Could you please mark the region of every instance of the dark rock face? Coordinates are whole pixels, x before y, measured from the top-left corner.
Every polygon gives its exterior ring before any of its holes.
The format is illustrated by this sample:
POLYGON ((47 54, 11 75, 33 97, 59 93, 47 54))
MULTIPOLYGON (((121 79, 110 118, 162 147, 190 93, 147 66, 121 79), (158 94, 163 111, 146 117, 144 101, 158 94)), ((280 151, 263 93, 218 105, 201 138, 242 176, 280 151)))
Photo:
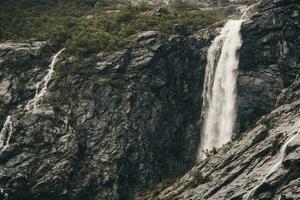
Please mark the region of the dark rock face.
MULTIPOLYGON (((168 36, 155 32, 145 32, 135 38, 133 44, 129 48, 111 55, 99 54, 88 68, 71 73, 70 65, 72 57, 61 56, 60 60, 55 69, 55 79, 49 83, 47 96, 39 103, 39 112, 29 111, 24 110, 24 106, 33 95, 34 87, 29 95, 14 103, 17 109, 7 111, 6 115, 11 114, 13 129, 9 147, 0 154, 0 188, 12 199, 130 199, 146 189, 149 185, 156 184, 164 178, 175 176, 192 167, 195 161, 200 132, 199 122, 201 110, 201 88, 203 81, 205 61, 198 55, 191 38, 186 38, 174 35, 168 36), (63 69, 68 72, 63 75, 63 69)), ((11 74, 12 78, 7 79, 1 76, 1 101, 11 101, 17 95, 12 91, 10 99, 6 94, 7 87, 13 84, 11 80, 18 80, 19 76, 11 74)), ((39 73, 23 75, 28 78, 37 75, 32 79, 40 80, 45 73, 37 70, 39 73)), ((3 63, 0 70, 8 69, 11 65, 3 63)), ((34 71, 34 66, 29 67, 28 71, 34 71)), ((17 54, 17 50, 13 49, 11 54, 17 54)))
POLYGON ((238 82, 238 91, 239 109, 238 116, 240 123, 240 127, 241 131, 245 130, 250 124, 263 114, 272 110, 275 104, 278 95, 281 93, 282 89, 287 87, 292 83, 300 69, 300 62, 299 58, 300 52, 300 39, 299 35, 300 29, 300 14, 299 16, 300 5, 298 0, 281 0, 279 1, 265 1, 260 5, 259 12, 252 17, 251 21, 245 21, 242 29, 243 45, 240 51, 240 60, 238 82))
POLYGON ((207 7, 223 7, 237 5, 250 5, 260 1, 261 0, 190 0, 185 2, 192 4, 194 4, 198 5, 198 6, 206 8, 207 7))
POLYGON ((25 101, 30 96, 32 88, 35 87, 36 81, 38 74, 43 75, 43 67, 47 67, 49 58, 42 53, 48 43, 44 42, 35 41, 28 43, 6 43, 0 44, 0 114, 0 120, 4 121, 10 109, 16 109, 19 103, 25 101))
MULTIPOLYGON (((34 96, 36 84, 46 75, 49 63, 49 52, 45 53, 47 44, 42 42, 33 42, 26 44, 0 44, 0 112, 1 128, 8 116, 11 115, 12 133, 9 146, 0 152, 0 199, 20 200, 84 199, 91 200, 104 199, 121 200, 132 199, 163 179, 177 176, 194 166, 198 146, 201 126, 201 97, 207 49, 216 32, 204 30, 202 35, 197 38, 193 36, 166 35, 156 32, 145 32, 133 38, 133 44, 124 49, 111 55, 103 53, 79 62, 78 58, 62 54, 55 68, 54 78, 47 85, 48 91, 38 105, 38 111, 24 109, 25 105, 34 96)), ((281 154, 279 150, 288 139, 299 130, 300 112, 299 93, 299 78, 294 81, 299 71, 299 1, 293 0, 268 1, 261 4, 259 13, 243 25, 242 32, 244 43, 240 51, 240 69, 238 78, 239 118, 241 130, 247 129, 251 123, 277 106, 276 110, 261 118, 254 127, 239 139, 223 147, 213 156, 196 166, 181 178, 169 185, 161 185, 158 189, 140 198, 143 199, 242 199, 245 194, 261 182, 281 154)), ((285 148, 283 159, 276 172, 270 176, 254 194, 253 199, 299 199, 299 136, 285 148)), ((163 15, 165 11, 161 10, 154 14, 163 15)))
MULTIPOLYGON (((274 200, 281 199, 300 199, 300 189, 299 184, 300 176, 299 172, 300 130, 300 100, 286 99, 281 106, 261 118, 257 123, 254 128, 250 130, 239 139, 232 142, 224 146, 214 155, 203 161, 197 165, 190 171, 183 176, 168 184, 160 184, 154 190, 144 194, 139 200, 153 199, 166 200, 170 199, 221 200, 221 199, 228 200, 245 199, 249 200, 266 199, 274 200), (251 193, 248 198, 246 198, 251 193)), ((299 79, 289 89, 289 96, 293 96, 299 93, 299 79)))
POLYGON ((250 21, 246 21, 242 28, 242 35, 244 43, 240 51, 240 62, 238 80, 238 101, 239 110, 238 114, 242 130, 248 129, 235 140, 221 148, 207 159, 201 162, 183 176, 166 183, 160 183, 157 187, 138 198, 140 200, 152 199, 167 200, 171 199, 216 200, 268 199, 272 200, 283 199, 300 199, 299 175, 300 129, 300 110, 299 47, 300 43, 299 36, 299 19, 300 2, 294 0, 280 1, 264 1, 259 7, 259 11, 250 21))

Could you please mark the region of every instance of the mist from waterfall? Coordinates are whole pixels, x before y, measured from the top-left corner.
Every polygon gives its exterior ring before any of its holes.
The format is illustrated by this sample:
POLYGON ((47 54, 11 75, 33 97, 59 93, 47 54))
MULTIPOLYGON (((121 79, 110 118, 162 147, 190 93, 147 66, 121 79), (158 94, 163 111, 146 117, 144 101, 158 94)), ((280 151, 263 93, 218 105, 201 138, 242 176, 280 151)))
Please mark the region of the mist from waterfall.
POLYGON ((240 31, 243 20, 229 20, 223 28, 220 35, 215 38, 208 51, 203 94, 203 110, 202 117, 204 121, 201 140, 201 144, 199 148, 198 159, 202 159, 206 157, 205 152, 213 150, 214 148, 218 148, 231 140, 235 126, 236 116, 236 85, 239 60, 237 53, 242 44, 242 41, 240 31))
POLYGON ((54 72, 54 68, 58 60, 59 55, 65 50, 63 49, 62 49, 54 55, 51 59, 50 67, 47 74, 46 75, 41 81, 36 84, 36 91, 35 95, 33 99, 29 101, 25 108, 25 109, 29 111, 30 110, 36 111, 37 109, 38 104, 41 98, 45 97, 47 95, 48 85, 53 76, 54 72))

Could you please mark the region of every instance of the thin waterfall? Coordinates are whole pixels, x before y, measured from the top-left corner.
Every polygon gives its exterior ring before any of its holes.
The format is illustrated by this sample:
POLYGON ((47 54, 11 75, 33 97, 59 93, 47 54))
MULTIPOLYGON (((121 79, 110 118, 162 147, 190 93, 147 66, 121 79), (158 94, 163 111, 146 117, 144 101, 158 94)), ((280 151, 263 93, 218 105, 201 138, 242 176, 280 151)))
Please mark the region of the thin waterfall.
MULTIPOLYGON (((48 84, 52 77, 53 77, 54 69, 55 64, 57 63, 58 57, 63 51, 65 49, 61 49, 59 52, 54 55, 51 59, 50 69, 46 75, 41 81, 36 84, 36 93, 33 99, 31 99, 28 103, 25 108, 27 110, 31 110, 35 111, 40 100, 42 98, 47 94, 48 86, 48 84), (42 87, 41 89, 39 88, 42 87)), ((8 148, 10 144, 10 140, 13 132, 13 123, 10 114, 6 119, 6 120, 0 133, 0 154, 6 149, 8 148)))
POLYGON ((11 137, 13 130, 13 126, 11 118, 11 116, 9 115, 6 120, 0 133, 0 154, 6 149, 10 146, 9 145, 11 137))
POLYGON ((54 72, 54 68, 58 60, 59 55, 65 50, 63 49, 62 49, 54 55, 51 59, 50 67, 47 74, 46 75, 41 81, 36 84, 36 92, 34 98, 29 101, 25 108, 27 110, 32 110, 36 112, 39 101, 47 95, 48 85, 53 76, 54 72))
POLYGON ((237 52, 242 45, 242 41, 240 31, 243 20, 229 20, 222 29, 221 33, 213 42, 208 51, 203 94, 203 111, 202 116, 204 119, 200 149, 199 147, 198 159, 202 159, 206 156, 204 152, 213 150, 214 148, 218 148, 231 140, 235 126, 236 116, 236 82, 238 69, 239 59, 237 52))
POLYGON ((243 196, 243 199, 248 200, 249 200, 253 197, 255 193, 267 180, 277 169, 281 166, 283 161, 285 157, 287 147, 300 133, 300 120, 299 120, 295 127, 296 133, 289 138, 287 140, 283 145, 280 150, 279 157, 278 161, 274 164, 258 185, 256 186, 243 196))

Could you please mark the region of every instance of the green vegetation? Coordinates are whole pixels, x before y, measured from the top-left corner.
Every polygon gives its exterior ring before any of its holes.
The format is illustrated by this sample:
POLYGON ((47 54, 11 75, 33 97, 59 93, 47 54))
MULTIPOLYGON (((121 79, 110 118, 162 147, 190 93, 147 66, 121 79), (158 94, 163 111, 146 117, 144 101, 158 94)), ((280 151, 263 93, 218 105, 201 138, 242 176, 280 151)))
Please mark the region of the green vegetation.
POLYGON ((197 173, 194 174, 194 178, 193 181, 191 181, 189 186, 193 188, 194 188, 202 184, 206 183, 210 181, 210 177, 209 175, 203 176, 201 172, 199 171, 201 170, 195 172, 197 173))
MULTIPOLYGON (((132 41, 132 36, 139 32, 152 30, 168 33, 176 33, 181 34, 186 27, 191 26, 196 29, 200 30, 222 19, 227 15, 226 11, 222 9, 217 11, 202 11, 186 5, 180 0, 177 1, 174 5, 162 8, 162 11, 157 11, 157 5, 153 5, 142 3, 135 5, 130 4, 124 5, 117 10, 110 6, 110 10, 76 4, 76 0, 26 0, 8 1, 0 0, 0 42, 11 40, 15 42, 20 42, 28 40, 46 40, 52 43, 47 49, 44 57, 47 58, 59 49, 65 46, 64 56, 55 68, 56 74, 55 95, 47 100, 49 104, 56 105, 60 105, 68 102, 69 98, 76 99, 76 91, 70 90, 74 86, 73 82, 75 74, 85 78, 83 81, 91 80, 98 87, 109 85, 115 88, 121 89, 125 85, 127 80, 120 76, 116 76, 108 77, 94 73, 93 69, 98 58, 97 53, 102 52, 104 56, 110 54, 118 50, 123 48, 132 41), (57 96, 62 96, 58 100, 57 96)), ((82 87, 77 87, 77 90, 84 90, 85 83, 81 82, 82 87)))
POLYGON ((140 31, 155 30, 171 33, 175 31, 173 27, 176 24, 180 26, 192 26, 201 29, 225 17, 226 13, 224 10, 212 11, 207 11, 193 10, 179 1, 175 4, 166 8, 167 12, 163 16, 152 15, 151 12, 156 6, 143 3, 136 5, 129 4, 123 7, 119 10, 112 10, 108 11, 100 8, 94 8, 87 6, 80 6, 76 4, 74 0, 57 1, 52 3, 42 4, 40 0, 18 0, 13 3, 10 1, 2 1, 0 7, 0 43, 6 40, 21 41, 29 39, 49 40, 55 44, 66 47, 68 52, 74 55, 80 55, 80 57, 85 57, 100 51, 112 52, 122 47, 130 42, 130 37, 140 31))

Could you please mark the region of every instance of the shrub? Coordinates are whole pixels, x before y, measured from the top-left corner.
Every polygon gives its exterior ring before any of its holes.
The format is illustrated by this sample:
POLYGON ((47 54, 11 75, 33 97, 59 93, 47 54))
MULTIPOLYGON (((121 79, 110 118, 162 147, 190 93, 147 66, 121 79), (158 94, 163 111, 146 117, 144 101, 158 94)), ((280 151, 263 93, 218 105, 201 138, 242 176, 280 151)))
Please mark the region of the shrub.
POLYGON ((134 34, 141 31, 152 30, 156 30, 169 33, 174 33, 175 29, 171 28, 176 24, 183 26, 193 26, 197 28, 202 28, 219 20, 225 16, 225 12, 220 11, 216 12, 211 11, 189 10, 184 2, 178 1, 172 6, 167 7, 169 14, 162 16, 154 16, 149 13, 154 9, 154 5, 143 3, 135 4, 137 5, 128 4, 122 7, 119 11, 107 12, 101 9, 95 9, 91 7, 79 6, 72 0, 58 1, 56 3, 44 4, 37 0, 20 0, 12 4, 7 1, 3 2, 0 8, 0 42, 8 39, 18 41, 29 39, 47 40, 50 39, 51 41, 67 48, 67 52, 85 57, 98 51, 114 51, 121 48, 129 42, 129 38, 134 34))

